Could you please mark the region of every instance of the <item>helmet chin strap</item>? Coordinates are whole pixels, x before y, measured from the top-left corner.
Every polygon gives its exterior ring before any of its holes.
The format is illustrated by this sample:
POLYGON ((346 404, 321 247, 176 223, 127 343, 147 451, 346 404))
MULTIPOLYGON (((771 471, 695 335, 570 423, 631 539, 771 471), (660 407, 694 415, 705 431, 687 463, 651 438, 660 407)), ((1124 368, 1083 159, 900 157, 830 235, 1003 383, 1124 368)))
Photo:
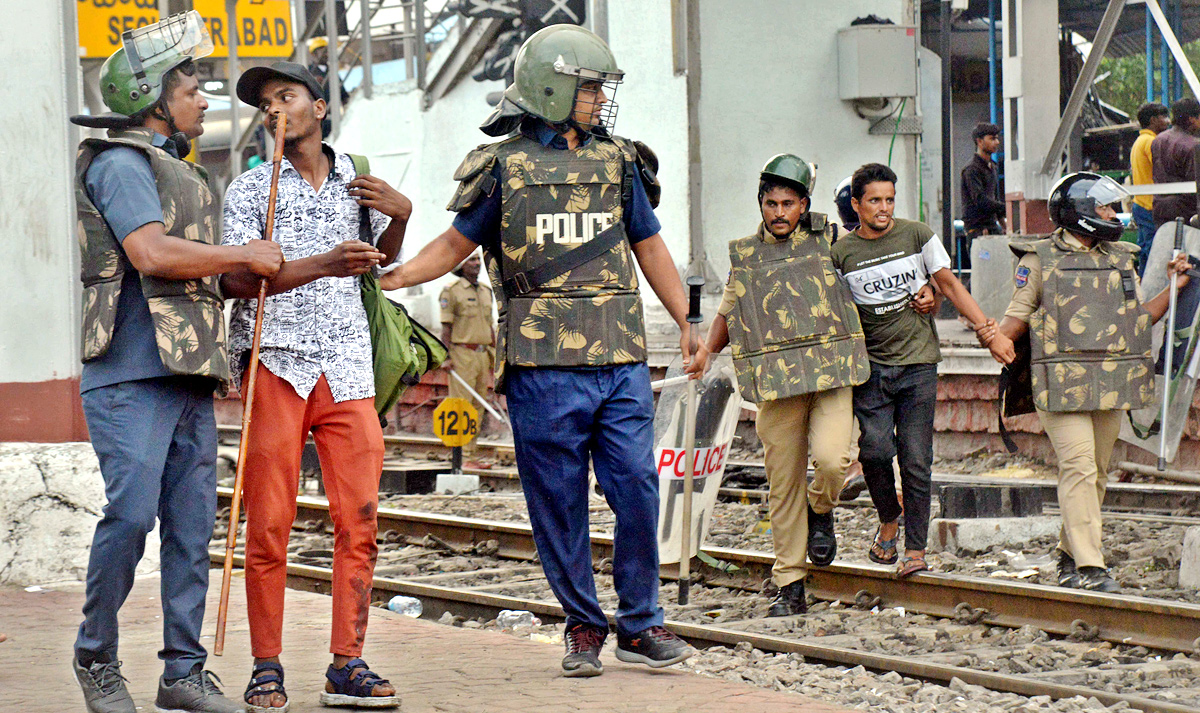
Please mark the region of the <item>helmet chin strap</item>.
POLYGON ((173 146, 176 155, 181 159, 191 151, 190 138, 178 128, 166 102, 162 100, 155 105, 153 112, 155 117, 166 122, 171 133, 166 141, 173 146))

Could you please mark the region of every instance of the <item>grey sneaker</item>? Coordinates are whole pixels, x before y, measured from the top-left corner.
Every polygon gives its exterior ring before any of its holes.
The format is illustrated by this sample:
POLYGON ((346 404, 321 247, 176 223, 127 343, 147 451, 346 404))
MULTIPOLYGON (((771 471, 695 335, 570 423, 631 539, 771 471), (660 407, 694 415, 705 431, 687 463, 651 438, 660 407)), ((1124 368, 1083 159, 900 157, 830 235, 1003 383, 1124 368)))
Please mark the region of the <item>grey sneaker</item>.
POLYGON ((210 670, 195 671, 188 676, 168 685, 164 678, 160 678, 155 708, 158 713, 245 713, 245 704, 226 699, 217 685, 218 679, 210 670))
POLYGON ((72 661, 75 674, 84 694, 86 707, 89 713, 136 713, 136 707, 125 685, 125 680, 120 673, 121 662, 95 662, 85 669, 74 655, 72 661))

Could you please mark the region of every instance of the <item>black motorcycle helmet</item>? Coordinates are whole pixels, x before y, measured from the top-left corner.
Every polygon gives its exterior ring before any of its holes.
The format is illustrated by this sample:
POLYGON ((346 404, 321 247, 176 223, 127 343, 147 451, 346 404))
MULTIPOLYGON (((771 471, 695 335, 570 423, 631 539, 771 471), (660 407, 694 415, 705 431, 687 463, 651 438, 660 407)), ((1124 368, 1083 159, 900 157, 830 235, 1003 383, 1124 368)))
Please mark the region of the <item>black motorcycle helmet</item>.
POLYGON ((1092 172, 1077 172, 1062 177, 1051 190, 1048 205, 1049 216, 1056 226, 1077 234, 1091 236, 1097 240, 1114 241, 1119 240, 1125 228, 1119 219, 1105 220, 1096 213, 1097 207, 1119 202, 1129 194, 1112 179, 1092 172))
POLYGON ((852 196, 852 177, 848 177, 839 183, 835 190, 835 202, 841 222, 847 230, 854 230, 858 225, 860 220, 857 214, 853 209, 851 202, 852 196))

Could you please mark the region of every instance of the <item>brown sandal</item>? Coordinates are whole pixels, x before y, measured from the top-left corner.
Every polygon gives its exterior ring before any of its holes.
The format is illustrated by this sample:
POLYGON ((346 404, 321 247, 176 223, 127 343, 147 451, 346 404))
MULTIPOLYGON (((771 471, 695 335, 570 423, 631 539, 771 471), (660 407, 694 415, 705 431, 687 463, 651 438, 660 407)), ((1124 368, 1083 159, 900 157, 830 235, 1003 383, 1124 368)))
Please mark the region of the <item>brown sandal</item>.
POLYGON ((897 569, 897 578, 906 578, 918 572, 925 571, 929 569, 925 560, 924 555, 910 557, 906 556, 899 559, 899 565, 897 569))

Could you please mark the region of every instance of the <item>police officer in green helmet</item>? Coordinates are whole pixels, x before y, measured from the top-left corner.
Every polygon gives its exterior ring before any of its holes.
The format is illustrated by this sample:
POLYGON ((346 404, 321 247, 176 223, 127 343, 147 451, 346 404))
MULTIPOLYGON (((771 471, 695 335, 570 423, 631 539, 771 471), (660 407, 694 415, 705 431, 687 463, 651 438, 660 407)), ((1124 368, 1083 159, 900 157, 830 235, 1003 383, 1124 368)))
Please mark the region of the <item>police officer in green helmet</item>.
POLYGON ((663 613, 658 604, 657 473, 653 460, 653 401, 650 387, 642 309, 634 260, 681 331, 681 349, 692 373, 697 365, 688 350, 687 298, 653 212, 658 196, 654 156, 644 145, 613 135, 614 93, 624 76, 605 42, 584 28, 557 24, 531 35, 516 55, 515 80, 481 130, 493 136, 515 135, 472 151, 454 174, 459 186, 448 208, 457 213, 453 226, 381 282, 388 289, 423 283, 445 274, 482 244, 500 308, 497 357, 497 391, 505 391, 514 433, 516 455, 538 551, 550 585, 567 614, 565 676, 594 676, 603 672, 599 656, 609 626, 596 597, 588 532, 588 468, 590 460, 617 520, 613 578, 620 601, 617 613, 618 659, 660 667, 683 661, 694 650, 663 627, 663 613))
MULTIPOLYGON (((1124 229, 1112 206, 1127 194, 1121 186, 1108 178, 1088 171, 1066 175, 1053 186, 1047 206, 1057 229, 1048 239, 1013 242, 1010 247, 1019 258, 1014 277, 1014 296, 997 330, 1014 340, 1028 333, 1033 404, 1059 459, 1058 497, 1063 521, 1057 550, 1059 586, 1115 593, 1121 588, 1107 570, 1102 550, 1101 511, 1110 459, 1120 428, 1121 417, 1129 410, 1151 406, 1155 400, 1154 361, 1151 352, 1151 327, 1168 309, 1169 288, 1143 303, 1135 266, 1136 244, 1118 242, 1124 229)), ((1188 283, 1186 254, 1167 266, 1180 288, 1188 283)), ((989 341, 995 328, 980 337, 989 341)))
POLYGON ((808 162, 793 154, 779 154, 768 161, 760 173, 758 200, 762 220, 755 234, 729 242, 731 268, 723 299, 707 337, 709 353, 717 353, 730 343, 742 398, 759 405, 756 430, 762 442, 770 488, 769 505, 775 556, 772 579, 780 590, 768 610, 768 616, 787 616, 807 612, 804 583, 807 559, 819 567, 832 563, 836 553, 833 508, 851 461, 853 418, 852 387, 865 381, 870 371, 861 324, 847 289, 836 274, 829 252, 837 230, 825 215, 808 210, 816 173, 808 162), (809 486, 806 475, 810 456, 816 475, 809 486))
POLYGON ((94 535, 88 570, 84 616, 74 647, 73 666, 90 713, 132 713, 137 709, 119 673, 118 608, 126 600, 149 533, 159 521, 162 541, 160 553, 163 587, 164 671, 158 685, 157 710, 233 713, 243 707, 225 698, 204 666, 207 651, 199 641, 208 581, 208 547, 216 511, 216 433, 211 395, 229 379, 222 300, 217 275, 245 268, 270 279, 284 261, 279 246, 260 240, 238 248, 218 246, 217 207, 204 169, 180 159, 201 132, 206 102, 199 92, 193 61, 210 53, 213 45, 198 13, 188 12, 124 34, 121 48, 106 61, 101 72, 101 94, 110 114, 72 117, 75 124, 108 130, 105 139, 86 139, 79 147, 75 191, 79 225, 83 293, 81 393, 90 437, 97 454, 108 501, 94 535))

